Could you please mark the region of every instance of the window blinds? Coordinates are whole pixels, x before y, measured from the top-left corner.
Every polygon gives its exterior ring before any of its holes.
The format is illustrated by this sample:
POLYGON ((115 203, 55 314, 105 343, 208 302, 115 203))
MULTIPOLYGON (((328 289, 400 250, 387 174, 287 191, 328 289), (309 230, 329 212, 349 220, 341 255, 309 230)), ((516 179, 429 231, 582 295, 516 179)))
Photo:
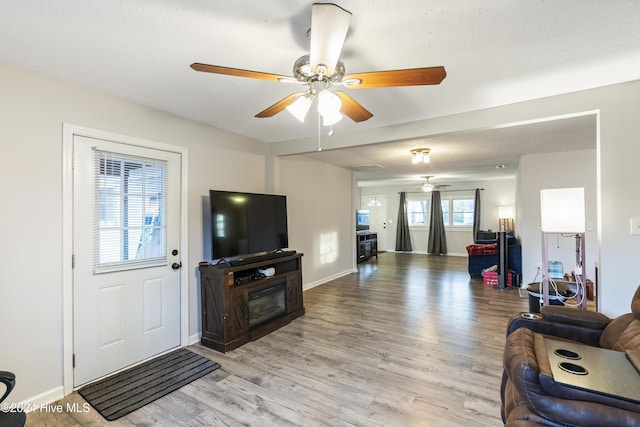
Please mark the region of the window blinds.
POLYGON ((95 186, 93 206, 93 248, 94 272, 98 273, 166 264, 167 256, 166 204, 167 200, 167 161, 104 151, 94 148, 94 180, 95 186))

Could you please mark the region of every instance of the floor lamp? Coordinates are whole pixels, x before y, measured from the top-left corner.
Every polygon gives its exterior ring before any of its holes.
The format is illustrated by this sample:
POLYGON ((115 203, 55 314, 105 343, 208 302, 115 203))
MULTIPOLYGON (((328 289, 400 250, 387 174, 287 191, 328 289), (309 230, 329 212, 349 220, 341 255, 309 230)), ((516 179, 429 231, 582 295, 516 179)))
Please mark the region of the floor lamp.
POLYGON ((542 260, 542 277, 541 288, 544 306, 549 304, 548 246, 547 239, 547 234, 574 234, 576 239, 576 262, 575 266, 576 286, 576 296, 582 309, 586 309, 584 278, 585 230, 585 211, 584 188, 563 188, 559 189, 544 189, 540 191, 541 214, 542 260))

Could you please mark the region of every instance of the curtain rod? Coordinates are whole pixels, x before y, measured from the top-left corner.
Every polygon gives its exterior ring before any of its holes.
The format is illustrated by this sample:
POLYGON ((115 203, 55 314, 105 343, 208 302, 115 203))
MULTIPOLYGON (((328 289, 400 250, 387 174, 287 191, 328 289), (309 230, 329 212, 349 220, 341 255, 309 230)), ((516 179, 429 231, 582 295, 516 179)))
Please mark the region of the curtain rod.
MULTIPOLYGON (((447 192, 451 192, 470 191, 474 191, 477 189, 459 189, 455 190, 432 190, 434 191, 447 192)), ((405 193, 414 194, 420 194, 427 193, 429 192, 419 191, 405 191, 405 193)), ((479 190, 483 191, 485 189, 483 188, 479 188, 479 190)), ((398 192, 399 195, 402 192, 398 192)))

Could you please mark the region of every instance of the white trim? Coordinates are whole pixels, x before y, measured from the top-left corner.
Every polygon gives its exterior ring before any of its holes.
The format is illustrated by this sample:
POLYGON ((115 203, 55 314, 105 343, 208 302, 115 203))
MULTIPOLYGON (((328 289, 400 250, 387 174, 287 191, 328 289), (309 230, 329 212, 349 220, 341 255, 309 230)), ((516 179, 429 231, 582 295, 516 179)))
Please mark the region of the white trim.
POLYGON ((17 404, 17 408, 24 408, 24 411, 27 412, 42 411, 46 409, 50 403, 61 399, 64 397, 63 388, 64 387, 60 386, 39 394, 21 402, 17 404))
POLYGON ((63 397, 74 391, 73 378, 73 273, 71 261, 73 254, 73 144, 74 136, 83 136, 91 138, 108 140, 121 143, 176 153, 181 156, 181 190, 180 210, 181 214, 180 227, 181 240, 180 244, 181 258, 186 266, 180 270, 181 320, 180 330, 181 334, 180 341, 182 346, 186 346, 192 343, 192 338, 188 334, 189 329, 188 269, 186 265, 189 258, 188 249, 188 183, 187 179, 188 155, 187 148, 142 139, 63 123, 62 128, 62 235, 63 331, 63 397))
POLYGON ((305 291, 315 287, 347 275, 352 274, 358 270, 345 270, 345 271, 337 273, 333 275, 326 277, 323 278, 317 281, 311 283, 307 283, 303 285, 303 291, 305 291))

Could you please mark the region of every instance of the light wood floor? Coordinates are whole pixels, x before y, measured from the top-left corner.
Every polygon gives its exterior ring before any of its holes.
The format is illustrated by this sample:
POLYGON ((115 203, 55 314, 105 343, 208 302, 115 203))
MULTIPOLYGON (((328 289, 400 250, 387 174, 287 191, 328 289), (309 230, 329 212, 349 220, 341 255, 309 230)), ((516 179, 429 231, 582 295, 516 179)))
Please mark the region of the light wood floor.
MULTIPOLYGON (((278 331, 223 355, 197 344, 189 348, 220 363, 220 369, 114 422, 107 422, 96 412, 51 414, 36 412, 28 414, 27 426, 216 426, 220 425, 287 426, 500 426, 499 388, 502 371, 502 355, 506 323, 511 314, 528 310, 528 299, 515 290, 503 291, 482 284, 479 279, 470 280, 466 270, 466 258, 385 253, 360 265, 360 271, 304 292, 306 314, 278 331)), ((85 402, 76 392, 59 403, 85 402)))

